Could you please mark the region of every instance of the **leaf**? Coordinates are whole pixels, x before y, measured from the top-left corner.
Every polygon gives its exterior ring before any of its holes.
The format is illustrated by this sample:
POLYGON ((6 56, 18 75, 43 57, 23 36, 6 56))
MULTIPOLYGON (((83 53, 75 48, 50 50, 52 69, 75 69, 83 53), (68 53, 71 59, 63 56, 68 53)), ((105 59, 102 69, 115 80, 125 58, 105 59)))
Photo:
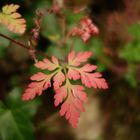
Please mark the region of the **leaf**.
POLYGON ((77 54, 76 56, 74 51, 73 51, 69 53, 68 58, 68 63, 69 65, 78 66, 82 63, 87 61, 90 56, 91 58, 92 52, 81 52, 77 53, 77 54))
POLYGON ((61 103, 62 103, 65 98, 66 98, 67 94, 67 88, 64 86, 60 87, 60 88, 56 90, 56 93, 54 97, 55 99, 54 105, 57 106, 61 103))
POLYGON ((135 23, 129 26, 128 27, 128 33, 133 36, 137 39, 139 40, 140 38, 140 25, 137 23, 135 23))
POLYGON ((89 88, 93 87, 94 88, 98 88, 107 89, 108 87, 108 85, 105 79, 103 77, 102 79, 102 74, 97 72, 93 73, 93 70, 96 70, 97 66, 89 64, 85 64, 84 66, 80 67, 76 67, 74 66, 79 66, 81 60, 81 62, 86 62, 89 57, 90 57, 92 53, 88 52, 82 53, 83 52, 79 52, 76 56, 75 58, 75 53, 73 52, 71 52, 68 57, 68 58, 70 65, 68 68, 68 78, 71 79, 76 80, 81 78, 82 83, 89 88))
POLYGON ((81 71, 89 72, 93 72, 92 71, 97 69, 97 66, 89 64, 87 64, 80 68, 81 71))
POLYGON ((52 77, 52 75, 47 75, 43 73, 40 72, 36 74, 31 77, 31 81, 32 80, 37 82, 33 82, 29 84, 27 89, 25 91, 22 97, 22 99, 26 101, 27 100, 29 100, 35 98, 36 95, 41 95, 43 91, 50 87, 51 87, 51 83, 50 81, 52 77))
POLYGON ((136 62, 139 63, 140 61, 140 54, 139 56, 140 48, 140 40, 135 40, 135 39, 131 42, 127 43, 124 47, 124 49, 123 47, 119 53, 120 58, 121 58, 125 59, 128 63, 132 63, 136 62))
POLYGON ((124 59, 129 63, 136 63, 134 62, 139 63, 140 61, 140 54, 139 56, 140 48, 140 25, 138 24, 132 24, 132 25, 128 27, 128 32, 129 30, 131 37, 132 35, 132 39, 128 41, 120 51, 119 54, 120 57, 124 59))
POLYGON ((78 71, 73 68, 68 67, 70 68, 69 69, 68 74, 67 74, 69 79, 77 80, 80 79, 80 75, 78 71))
POLYGON ((27 103, 28 104, 26 104, 20 100, 20 92, 19 88, 14 88, 9 94, 4 103, 0 101, 0 139, 3 140, 24 140, 28 139, 33 140, 35 139, 35 137, 33 133, 33 125, 31 121, 32 118, 35 113, 36 113, 38 105, 40 105, 35 100, 27 103))
POLYGON ((2 7, 2 12, 0 12, 0 23, 5 25, 9 30, 15 33, 18 33, 23 34, 25 32, 26 28, 26 22, 24 18, 22 18, 22 16, 18 13, 16 12, 17 10, 20 6, 15 4, 9 4, 11 5, 6 5, 2 7))
MULTIPOLYGON (((42 28, 41 33, 45 38, 49 38, 52 42, 56 42, 60 39, 61 35, 60 37, 61 33, 61 32, 60 28, 61 30, 59 23, 58 25, 58 21, 54 14, 52 14, 46 13, 44 16, 42 24, 42 28)), ((48 5, 47 3, 46 5, 48 5)), ((42 8, 41 6, 40 8, 42 8)))
POLYGON ((36 67, 42 69, 43 70, 48 69, 46 70, 52 71, 59 67, 59 64, 57 58, 53 56, 52 59, 52 63, 50 60, 46 59, 45 59, 42 61, 40 61, 36 63, 35 64, 36 67))
POLYGON ((80 74, 80 78, 82 82, 85 86, 89 88, 93 87, 94 88, 98 88, 107 89, 108 87, 108 85, 105 79, 103 77, 102 79, 102 74, 98 72, 93 73, 89 73, 96 68, 93 68, 96 67, 92 65, 88 66, 90 65, 85 66, 87 65, 83 66, 82 68, 70 68, 68 73, 69 80, 70 79, 76 80, 74 78, 75 75, 78 75, 78 78, 80 74), (89 68, 87 67, 92 67, 91 69, 86 69, 86 67, 89 68), (70 75, 69 77, 69 73, 71 73, 72 77, 70 75), (73 71, 73 74, 72 73, 73 71))
POLYGON ((55 106, 57 106, 61 103, 63 102, 63 104, 61 106, 60 114, 61 116, 65 116, 65 117, 69 122, 72 126, 74 128, 78 127, 77 126, 80 115, 80 112, 84 112, 85 110, 83 104, 83 103, 87 101, 87 97, 85 92, 84 91, 84 87, 79 85, 71 85, 71 84, 68 79, 66 83, 66 84, 58 89, 57 88, 56 93, 54 97, 55 99, 55 106))
MULTIPOLYGON (((31 99, 35 98, 36 95, 41 95, 43 91, 49 89, 47 88, 51 87, 51 81, 52 77, 54 82, 53 84, 55 90, 56 89, 60 87, 65 80, 65 77, 61 70, 62 69, 59 69, 57 70, 52 73, 48 75, 41 72, 39 72, 31 77, 30 79, 35 82, 32 82, 29 84, 22 97, 22 99, 26 101, 31 99)), ((53 61, 54 63, 56 59, 53 59, 53 61)), ((42 69, 42 64, 41 67, 42 69)))
POLYGON ((105 79, 100 77, 102 77, 102 75, 101 74, 97 72, 95 73, 90 74, 90 73, 83 72, 79 73, 81 74, 81 80, 83 84, 89 88, 93 87, 94 88, 107 89, 108 87, 108 85, 105 79))
POLYGON ((30 79, 35 82, 32 82, 29 84, 22 97, 22 99, 26 101, 31 99, 35 98, 36 95, 41 95, 43 91, 49 89, 47 88, 51 87, 51 80, 54 76, 53 82, 54 80, 54 84, 53 84, 55 89, 58 88, 59 88, 60 84, 61 86, 64 81, 65 81, 65 77, 63 73, 62 73, 60 69, 56 70, 58 68, 60 67, 59 64, 58 60, 57 58, 53 56, 51 60, 51 61, 47 59, 47 58, 42 61, 40 61, 36 63, 35 64, 36 67, 41 69, 44 70, 46 69, 53 72, 52 73, 48 75, 41 72, 39 72, 31 77, 30 79), (56 71, 54 71, 52 70, 54 70, 56 71))
POLYGON ((105 89, 108 88, 107 82, 103 77, 102 79, 102 74, 92 71, 96 70, 97 66, 89 64, 82 65, 82 63, 86 62, 89 57, 90 57, 92 53, 90 52, 80 52, 76 54, 73 50, 68 56, 68 65, 61 66, 58 61, 56 57, 52 57, 51 61, 47 59, 45 59, 36 63, 35 66, 43 70, 47 69, 47 70, 51 71, 51 74, 47 75, 43 73, 40 72, 36 74, 31 77, 31 80, 35 81, 30 84, 23 95, 23 100, 27 100, 32 99, 37 95, 41 95, 43 90, 45 90, 49 87, 51 87, 51 80, 53 81, 53 85, 55 92, 56 93, 54 97, 55 101, 54 100, 54 105, 57 106, 62 103, 60 113, 61 116, 65 116, 65 117, 69 122, 72 126, 74 128, 76 127, 80 116, 80 112, 84 112, 84 108, 83 104, 88 100, 83 86, 77 85, 72 85, 69 80, 76 80, 81 79, 82 83, 86 86, 90 88, 90 87, 97 88, 101 88, 105 89))
POLYGON ((54 84, 53 82, 54 89, 58 89, 62 84, 65 80, 65 77, 61 70, 53 77, 54 84))
MULTIPOLYGON (((79 70, 73 67, 69 67, 68 74, 68 78, 71 79, 76 80, 80 79, 81 75, 80 77, 80 73, 79 70)), ((82 67, 78 69, 82 70, 80 71, 91 72, 97 68, 98 67, 93 65, 87 64, 82 67)))
POLYGON ((83 41, 85 43, 93 36, 95 36, 99 34, 99 30, 97 26, 95 25, 89 17, 86 16, 82 18, 77 26, 74 27, 68 34, 72 36, 80 36, 80 37, 83 41))

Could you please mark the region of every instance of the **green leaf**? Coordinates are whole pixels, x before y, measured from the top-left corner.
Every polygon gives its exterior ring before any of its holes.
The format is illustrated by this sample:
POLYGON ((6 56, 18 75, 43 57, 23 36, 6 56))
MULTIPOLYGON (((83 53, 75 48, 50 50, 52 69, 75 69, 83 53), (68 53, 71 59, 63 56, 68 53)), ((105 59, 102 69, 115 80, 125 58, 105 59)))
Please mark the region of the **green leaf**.
POLYGON ((50 54, 55 56, 60 59, 64 59, 62 58, 64 57, 62 53, 64 52, 62 51, 66 49, 65 48, 61 49, 57 48, 57 46, 52 45, 48 47, 47 50, 47 54, 50 54))
POLYGON ((136 38, 139 38, 140 40, 140 25, 138 24, 134 24, 130 26, 129 25, 128 32, 136 38))
POLYGON ((20 89, 18 88, 16 88, 11 91, 6 99, 5 104, 1 102, 0 103, 0 140, 29 140, 27 139, 34 140, 35 138, 33 132, 33 125, 31 120, 34 114, 36 113, 39 102, 35 101, 26 103, 22 102, 20 98, 20 89))
POLYGON ((131 87, 136 88, 138 85, 138 81, 136 72, 137 72, 135 65, 131 64, 129 64, 127 71, 124 76, 125 76, 126 81, 131 85, 129 86, 133 86, 131 87))
POLYGON ((140 40, 135 40, 125 45, 123 49, 121 50, 119 54, 121 58, 125 59, 127 62, 140 62, 140 54, 139 56, 140 48, 140 40))
POLYGON ((65 10, 64 14, 65 12, 65 15, 66 19, 67 17, 67 22, 70 24, 74 24, 79 22, 80 20, 85 14, 84 12, 77 13, 77 14, 70 11, 72 10, 65 10))
POLYGON ((51 41, 55 40, 58 40, 60 37, 60 28, 58 22, 58 21, 55 15, 46 13, 44 19, 43 20, 41 34, 45 37, 50 39, 54 39, 51 41))
POLYGON ((90 51, 94 52, 94 58, 96 58, 96 57, 104 55, 103 48, 104 47, 103 44, 102 40, 97 38, 92 38, 94 39, 91 39, 89 44, 88 47, 90 51))
POLYGON ((140 49, 140 26, 137 24, 133 24, 135 25, 130 26, 128 30, 131 34, 133 38, 133 40, 127 43, 126 44, 123 49, 120 50, 119 55, 120 57, 124 59, 128 62, 130 63, 135 62, 140 62, 140 53, 139 55, 140 49))

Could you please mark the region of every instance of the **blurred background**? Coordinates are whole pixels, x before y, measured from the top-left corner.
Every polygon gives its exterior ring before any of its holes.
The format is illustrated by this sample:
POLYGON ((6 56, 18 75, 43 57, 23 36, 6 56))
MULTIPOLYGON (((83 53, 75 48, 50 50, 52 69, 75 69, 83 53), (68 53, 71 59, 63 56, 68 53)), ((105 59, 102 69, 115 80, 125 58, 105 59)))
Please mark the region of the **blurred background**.
MULTIPOLYGON (((73 0, 64 2, 68 10, 70 10, 79 6, 88 4, 88 13, 92 20, 100 28, 100 35, 96 38, 92 38, 85 46, 79 38, 75 42, 75 51, 90 51, 95 52, 90 62, 98 66, 97 70, 103 73, 109 84, 109 89, 105 91, 89 89, 88 92, 89 101, 86 105, 86 112, 82 114, 77 128, 73 129, 64 118, 60 117, 58 113, 59 107, 55 108, 53 104, 53 98, 54 94, 53 89, 49 89, 41 96, 32 101, 26 102, 22 102, 21 97, 23 92, 29 82, 29 77, 37 71, 34 67, 27 50, 16 45, 5 39, 0 37, 0 140, 55 140, 59 139, 64 140, 139 140, 140 136, 140 54, 140 1, 136 0, 131 1, 127 0, 101 0, 83 1, 83 0, 76 2, 73 0)), ((1 0, 0 9, 4 4, 14 3, 19 4, 21 7, 19 11, 27 21, 27 33, 23 36, 16 35, 8 31, 4 26, 0 25, 0 32, 27 45, 27 39, 29 36, 29 32, 34 26, 33 18, 36 16, 35 11, 46 6, 51 4, 51 0, 41 0, 37 1, 33 0, 1 0)), ((55 55, 59 58, 63 57, 61 53, 67 52, 68 45, 65 49, 57 49, 52 41, 53 40, 59 38, 59 33, 58 22, 54 16, 46 14, 42 23, 39 42, 38 41, 37 49, 51 55, 55 55)), ((79 14, 74 14, 69 11, 66 11, 67 19, 67 23, 71 26, 79 18, 79 14)), ((43 56, 37 56, 41 59, 43 56)))

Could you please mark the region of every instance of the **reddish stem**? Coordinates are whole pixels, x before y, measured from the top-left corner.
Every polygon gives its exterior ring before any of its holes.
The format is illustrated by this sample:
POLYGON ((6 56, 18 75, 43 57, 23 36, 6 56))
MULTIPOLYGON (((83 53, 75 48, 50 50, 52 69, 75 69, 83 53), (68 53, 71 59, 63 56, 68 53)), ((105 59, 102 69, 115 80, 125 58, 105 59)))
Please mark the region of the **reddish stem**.
POLYGON ((17 45, 27 49, 31 49, 29 47, 11 38, 5 35, 0 33, 0 36, 8 40, 9 40, 14 43, 17 44, 17 45))
MULTIPOLYGON (((5 35, 1 33, 0 32, 0 36, 8 40, 9 40, 14 43, 23 48, 28 49, 26 50, 31 50, 31 48, 30 47, 23 44, 5 35)), ((48 56, 46 55, 48 54, 41 52, 43 51, 39 51, 35 50, 35 52, 46 57, 50 57, 48 56)))

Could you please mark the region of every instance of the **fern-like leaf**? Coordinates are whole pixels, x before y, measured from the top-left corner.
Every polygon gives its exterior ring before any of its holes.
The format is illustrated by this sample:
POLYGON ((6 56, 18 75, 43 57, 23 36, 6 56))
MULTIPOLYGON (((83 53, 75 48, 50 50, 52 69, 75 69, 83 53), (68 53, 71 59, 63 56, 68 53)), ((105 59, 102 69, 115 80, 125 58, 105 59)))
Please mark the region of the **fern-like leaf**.
POLYGON ((18 10, 20 6, 15 4, 9 4, 11 5, 6 5, 2 7, 2 12, 0 12, 0 24, 2 24, 6 26, 11 32, 22 34, 25 32, 26 28, 26 22, 24 18, 22 18, 21 14, 20 14, 16 11, 18 10))
POLYGON ((79 52, 76 54, 73 50, 68 56, 68 60, 67 65, 61 65, 56 57, 53 56, 50 60, 46 58, 41 61, 36 62, 35 65, 38 68, 42 70, 49 71, 49 74, 47 74, 40 72, 32 76, 31 79, 33 82, 30 83, 24 93, 22 99, 25 100, 29 100, 35 98, 38 94, 38 96, 42 94, 45 89, 46 91, 49 87, 53 86, 53 87, 55 91, 54 100, 54 104, 56 107, 61 104, 60 115, 60 116, 64 116, 69 122, 72 126, 74 128, 76 128, 80 117, 81 112, 85 111, 84 107, 84 103, 88 100, 85 90, 84 86, 88 87, 89 88, 96 88, 107 89, 108 85, 106 81, 102 76, 102 74, 98 72, 94 72, 95 69, 96 71, 97 66, 93 65, 87 63, 88 57, 89 59, 92 54, 92 52, 79 52), (81 80, 81 81, 83 85, 74 85, 73 80, 81 80))
POLYGON ((77 126, 80 115, 80 113, 85 111, 84 106, 83 106, 85 101, 86 103, 88 99, 86 94, 84 90, 84 87, 79 85, 72 85, 69 81, 68 79, 66 83, 66 84, 58 89, 57 88, 56 93, 54 97, 55 99, 55 106, 57 106, 61 103, 62 103, 60 113, 61 116, 65 116, 65 117, 69 122, 72 126, 74 128, 78 127, 77 126))

